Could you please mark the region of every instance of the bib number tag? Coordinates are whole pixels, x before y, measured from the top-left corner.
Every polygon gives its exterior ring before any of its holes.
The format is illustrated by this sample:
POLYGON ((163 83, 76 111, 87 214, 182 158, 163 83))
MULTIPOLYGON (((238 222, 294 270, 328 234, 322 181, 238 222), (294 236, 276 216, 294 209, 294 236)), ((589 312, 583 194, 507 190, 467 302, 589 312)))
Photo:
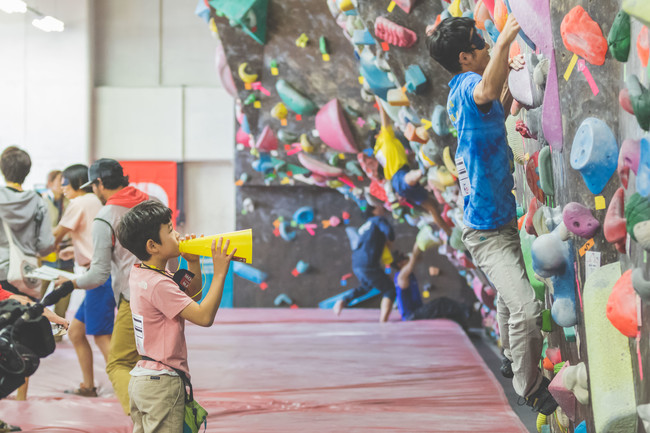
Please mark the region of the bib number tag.
POLYGON ((458 178, 461 192, 463 196, 468 196, 471 191, 471 185, 470 181, 464 161, 463 157, 456 157, 455 162, 458 174, 458 178))

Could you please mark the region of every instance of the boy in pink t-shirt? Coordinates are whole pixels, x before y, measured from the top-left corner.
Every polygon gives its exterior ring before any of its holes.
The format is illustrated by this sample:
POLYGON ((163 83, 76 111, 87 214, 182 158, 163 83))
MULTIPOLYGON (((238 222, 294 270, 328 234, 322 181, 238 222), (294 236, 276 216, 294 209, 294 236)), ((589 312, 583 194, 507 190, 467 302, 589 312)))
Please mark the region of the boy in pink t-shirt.
POLYGON ((186 388, 177 371, 190 378, 184 332, 185 320, 206 327, 212 325, 221 300, 224 283, 230 261, 237 249, 228 254, 229 241, 222 247, 222 239, 212 245, 212 257, 214 268, 214 276, 208 292, 201 304, 194 302, 193 298, 201 293, 201 269, 198 255, 182 254, 188 264, 189 272, 199 278, 193 278, 189 284, 176 283, 176 279, 166 268, 168 260, 178 258, 180 235, 173 229, 170 209, 158 202, 150 200, 137 205, 123 216, 117 229, 117 236, 121 244, 142 261, 131 270, 129 282, 131 289, 131 306, 136 343, 139 354, 149 359, 139 361, 131 373, 129 388, 131 416, 134 424, 133 433, 160 431, 182 431, 183 427, 186 388))

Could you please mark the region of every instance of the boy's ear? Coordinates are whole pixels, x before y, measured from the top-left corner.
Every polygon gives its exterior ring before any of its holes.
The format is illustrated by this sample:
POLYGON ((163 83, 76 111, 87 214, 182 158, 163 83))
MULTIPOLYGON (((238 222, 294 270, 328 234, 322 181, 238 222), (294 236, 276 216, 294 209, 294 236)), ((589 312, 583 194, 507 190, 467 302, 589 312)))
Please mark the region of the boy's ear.
POLYGON ((158 246, 156 242, 151 239, 148 239, 145 246, 146 246, 146 252, 150 255, 155 254, 153 253, 157 252, 158 246))

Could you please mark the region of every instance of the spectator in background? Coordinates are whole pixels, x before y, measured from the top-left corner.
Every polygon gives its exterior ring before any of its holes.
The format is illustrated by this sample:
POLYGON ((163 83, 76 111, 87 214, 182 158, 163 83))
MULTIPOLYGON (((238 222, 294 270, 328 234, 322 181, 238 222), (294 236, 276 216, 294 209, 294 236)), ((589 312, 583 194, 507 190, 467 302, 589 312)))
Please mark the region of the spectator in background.
MULTIPOLYGON (((48 190, 41 195, 47 205, 52 229, 56 227, 67 205, 68 200, 63 193, 61 182, 63 173, 59 170, 53 170, 48 173, 46 186, 48 190)), ((57 242, 57 250, 46 256, 41 259, 41 264, 73 273, 74 261, 69 259, 62 259, 58 251, 71 245, 69 237, 65 238, 57 242)), ((70 300, 70 294, 60 300, 54 307, 56 314, 63 317, 65 316, 70 300)), ((41 296, 44 296, 50 284, 50 281, 43 281, 41 288, 41 296)), ((61 340, 60 336, 57 341, 61 340)))
MULTIPOLYGON (((0 189, 0 219, 11 234, 13 244, 25 254, 31 256, 45 256, 55 249, 54 238, 52 234, 51 223, 46 204, 42 198, 35 191, 25 191, 22 186, 31 168, 31 159, 27 152, 14 146, 10 146, 4 150, 0 156, 0 169, 5 179, 6 187, 0 189)), ((6 235, 6 231, 3 227, 0 231, 0 284, 2 288, 15 294, 22 294, 19 289, 8 282, 7 278, 9 269, 10 249, 9 241, 6 235)), ((38 292, 31 294, 35 297, 39 296, 38 292)))
MULTIPOLYGON (((81 369, 83 380, 79 387, 66 393, 89 397, 97 397, 97 390, 94 384, 93 353, 86 335, 93 335, 96 344, 107 362, 113 328, 115 304, 110 277, 104 283, 95 288, 86 291, 84 300, 78 309, 69 329, 68 335, 76 351, 81 369)), ((92 230, 93 221, 102 207, 101 201, 92 192, 92 187, 81 188, 88 180, 88 166, 79 164, 67 167, 63 172, 62 184, 64 194, 70 201, 64 212, 58 225, 53 231, 57 245, 67 235, 71 236, 75 265, 87 270, 91 263, 93 251, 92 230)))

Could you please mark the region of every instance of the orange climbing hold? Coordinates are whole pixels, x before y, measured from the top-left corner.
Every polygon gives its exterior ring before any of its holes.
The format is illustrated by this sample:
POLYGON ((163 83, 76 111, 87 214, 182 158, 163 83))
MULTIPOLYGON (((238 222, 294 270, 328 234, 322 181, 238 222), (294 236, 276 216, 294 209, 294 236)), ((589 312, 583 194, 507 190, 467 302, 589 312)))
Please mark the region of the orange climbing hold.
POLYGON ((563 19, 561 25, 561 34, 565 47, 570 51, 585 59, 588 62, 594 65, 603 65, 608 48, 608 44, 599 26, 589 15, 582 6, 577 5, 563 19))
POLYGON ((632 283, 632 269, 625 272, 619 279, 614 286, 608 300, 606 314, 608 319, 616 329, 628 337, 632 338, 636 336, 638 331, 636 296, 632 283))
POLYGON ((650 37, 649 32, 647 26, 643 26, 638 36, 636 44, 637 46, 637 52, 643 66, 647 68, 650 55, 650 37))
POLYGON ((484 3, 483 0, 479 0, 475 7, 474 12, 474 19, 478 28, 482 30, 486 30, 484 24, 486 19, 491 19, 490 13, 488 9, 484 3))
POLYGON ((505 25, 508 15, 507 8, 503 0, 496 0, 494 7, 494 23, 497 29, 501 32, 505 25))

